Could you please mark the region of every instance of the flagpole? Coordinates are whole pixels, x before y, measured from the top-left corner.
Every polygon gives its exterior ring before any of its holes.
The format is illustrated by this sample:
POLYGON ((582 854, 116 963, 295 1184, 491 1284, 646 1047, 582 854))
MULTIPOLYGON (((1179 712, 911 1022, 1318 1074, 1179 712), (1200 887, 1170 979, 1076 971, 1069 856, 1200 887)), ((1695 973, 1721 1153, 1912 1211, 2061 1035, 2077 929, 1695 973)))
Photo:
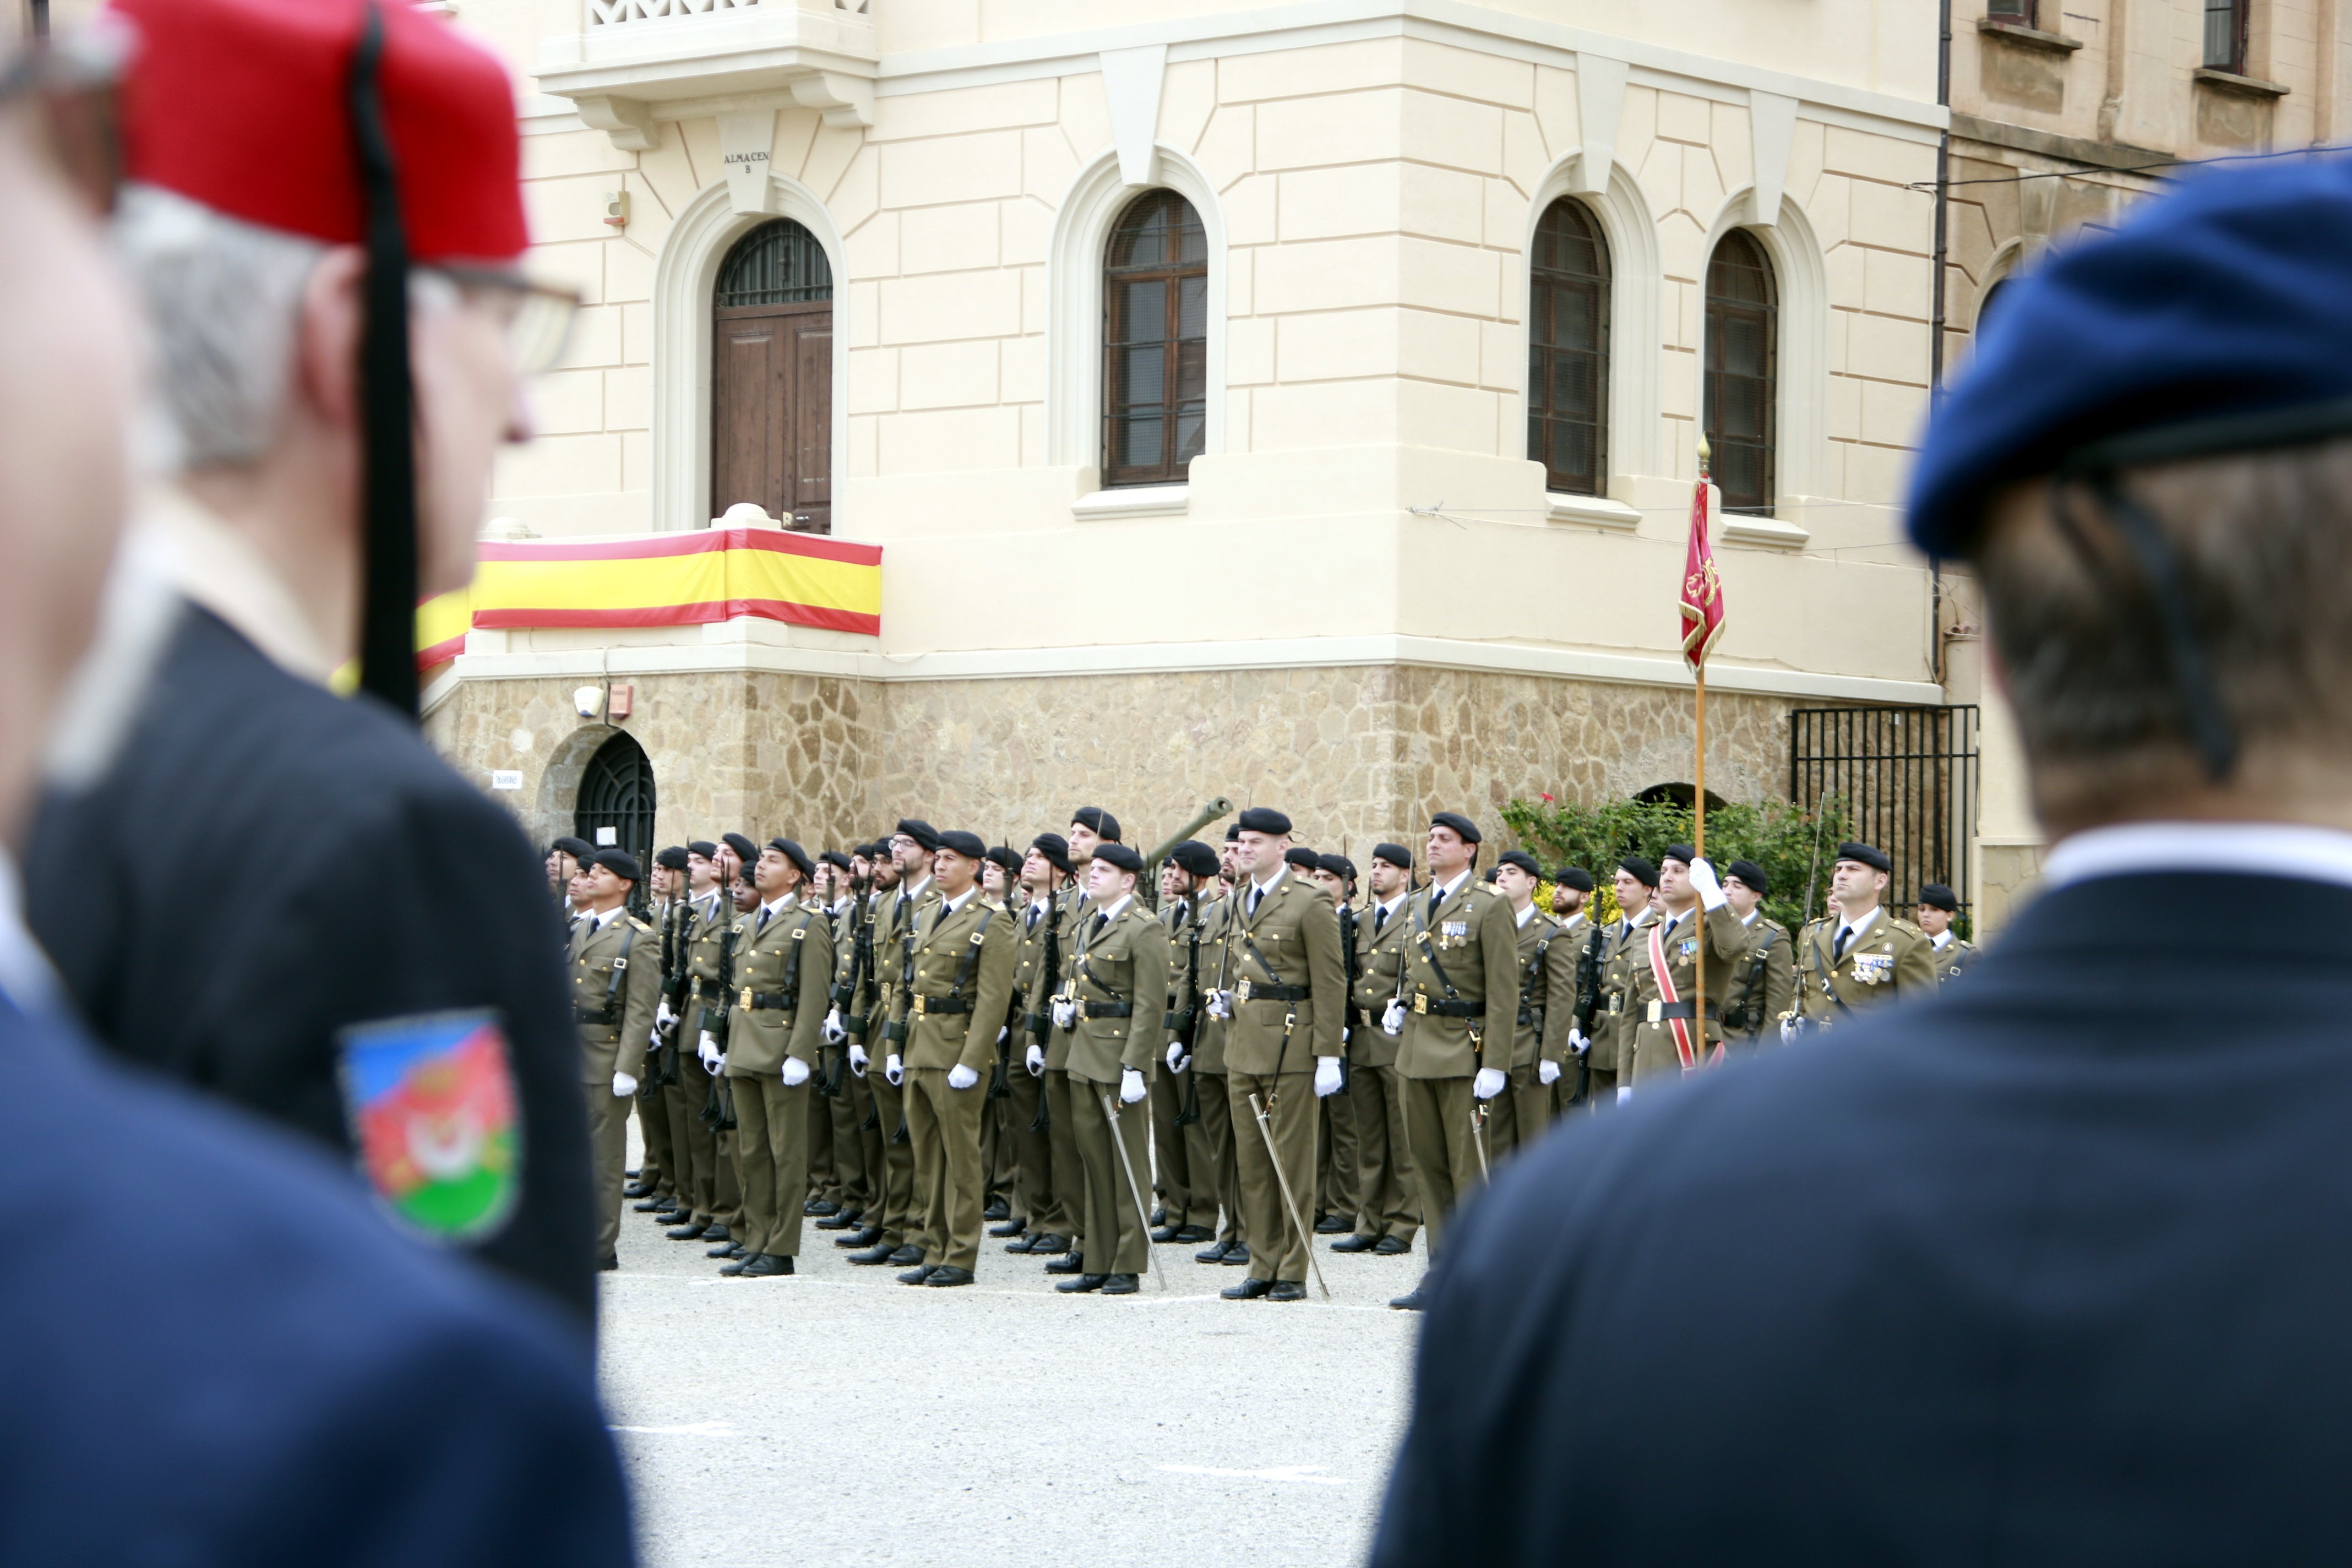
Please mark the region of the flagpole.
MULTIPOLYGON (((1696 692, 1696 733, 1694 854, 1703 860, 1706 855, 1705 828, 1706 795, 1705 774, 1706 728, 1705 642, 1701 658, 1695 667, 1696 692)), ((1706 1006, 1705 967, 1707 953, 1703 899, 1696 904, 1694 931, 1697 941, 1695 957, 1694 1028, 1697 1037, 1696 1058, 1703 1062, 1707 1058, 1705 1031, 1706 1006)), ((1696 447, 1699 494, 1705 498, 1709 481, 1710 448, 1702 431, 1696 447)), ((1706 521, 1703 499, 1698 526, 1705 530, 1706 521)))

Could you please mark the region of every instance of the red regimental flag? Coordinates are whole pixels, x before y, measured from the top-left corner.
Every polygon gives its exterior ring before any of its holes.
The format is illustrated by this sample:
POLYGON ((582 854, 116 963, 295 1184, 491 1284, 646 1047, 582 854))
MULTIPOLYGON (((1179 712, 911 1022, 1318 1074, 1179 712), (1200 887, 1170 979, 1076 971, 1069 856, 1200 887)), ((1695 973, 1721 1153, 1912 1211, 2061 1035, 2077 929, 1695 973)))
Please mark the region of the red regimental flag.
POLYGON ((1709 540, 1709 482, 1703 471, 1695 489, 1686 564, 1679 598, 1683 653, 1695 671, 1701 668, 1714 648, 1726 621, 1721 584, 1709 540))

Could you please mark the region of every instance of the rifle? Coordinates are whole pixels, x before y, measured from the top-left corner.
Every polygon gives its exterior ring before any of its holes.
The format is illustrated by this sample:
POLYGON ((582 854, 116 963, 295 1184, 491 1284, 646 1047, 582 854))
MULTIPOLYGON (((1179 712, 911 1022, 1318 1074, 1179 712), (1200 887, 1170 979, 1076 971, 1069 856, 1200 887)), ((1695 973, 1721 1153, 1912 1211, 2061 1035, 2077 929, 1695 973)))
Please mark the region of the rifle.
POLYGON ((841 1013, 846 1038, 840 1047, 828 1047, 833 1058, 819 1089, 829 1099, 838 1099, 845 1093, 848 1039, 863 1038, 866 1021, 855 1012, 862 963, 870 956, 870 942, 862 931, 871 921, 866 898, 869 881, 853 879, 850 884, 851 899, 848 920, 851 963, 843 979, 830 988, 828 1005, 841 1013))
MULTIPOLYGON (((1188 1063, 1195 1047, 1201 1012, 1198 992, 1198 952, 1200 938, 1199 903, 1197 894, 1188 895, 1182 909, 1188 933, 1186 969, 1183 994, 1188 1005, 1181 1011, 1171 1013, 1163 1022, 1163 1029, 1178 1037, 1188 1063)), ((1201 1115, 1197 1074, 1188 1069, 1175 1122, 1179 1127, 1198 1123, 1201 1115)))
POLYGON ((1579 957, 1576 977, 1578 998, 1575 1013, 1575 1026, 1580 1035, 1590 1040, 1600 999, 1600 949, 1605 939, 1605 929, 1596 920, 1592 925, 1579 957))
POLYGON ((663 976, 662 994, 673 1012, 670 1023, 656 1031, 659 1037, 640 1097, 650 1097, 653 1091, 679 1082, 677 1037, 683 1019, 678 1010, 684 995, 684 976, 677 963, 677 925, 691 905, 674 898, 663 916, 661 961, 663 976))
MULTIPOLYGON (((1061 960, 1059 940, 1059 921, 1062 914, 1057 895, 1049 890, 1045 913, 1045 957, 1039 980, 1031 990, 1045 1003, 1043 1010, 1026 1014, 1023 1024, 1034 1041, 1042 1047, 1047 1041, 1052 1023, 1050 1001, 1061 983, 1061 960)), ((1040 1094, 1038 1107, 1028 1130, 1032 1136, 1043 1136, 1051 1129, 1047 1098, 1040 1094)))
POLYGON ((1765 1020, 1760 1016, 1767 981, 1766 973, 1772 940, 1777 933, 1769 925, 1760 928, 1760 940, 1751 945, 1752 955, 1740 999, 1736 1008, 1726 1007, 1722 1023, 1727 1038, 1734 1033, 1746 1034, 1760 1031, 1765 1020))
MULTIPOLYGON (((717 1131, 732 1131, 738 1125, 730 1085, 723 1076, 715 1076, 699 1120, 717 1131)), ((722 1002, 734 993, 733 972, 737 933, 734 922, 730 919, 723 940, 720 957, 719 995, 722 1002)), ((705 1010, 708 1031, 723 1054, 727 1040, 730 1008, 723 1005, 705 1010)))
MULTIPOLYGON (((918 908, 910 905, 908 910, 907 930, 902 937, 902 974, 896 999, 896 1017, 885 1022, 884 1042, 887 1048, 902 1045, 908 1037, 908 1024, 915 978, 915 924, 918 908)), ((910 1131, 902 1103, 901 1115, 888 1142, 893 1144, 906 1143, 910 1138, 910 1131)))

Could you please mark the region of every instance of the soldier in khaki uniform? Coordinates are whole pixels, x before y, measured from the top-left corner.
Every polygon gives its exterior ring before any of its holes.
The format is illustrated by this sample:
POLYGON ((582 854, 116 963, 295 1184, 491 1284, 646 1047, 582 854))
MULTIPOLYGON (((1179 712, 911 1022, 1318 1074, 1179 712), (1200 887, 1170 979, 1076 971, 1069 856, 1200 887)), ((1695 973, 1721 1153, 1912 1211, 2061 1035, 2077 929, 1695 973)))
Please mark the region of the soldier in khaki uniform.
MULTIPOLYGON (((1316 1233, 1342 1236, 1353 1233, 1360 1206, 1360 1146, 1352 1098, 1343 1089, 1323 1102, 1318 1140, 1318 1197, 1315 1226, 1316 1233)), ((1343 1025, 1343 1052, 1360 1022, 1354 1013, 1353 990, 1360 964, 1357 912, 1352 904, 1360 872, 1352 861, 1341 854, 1320 854, 1307 876, 1330 896, 1340 927, 1344 972, 1349 987, 1349 1001, 1343 1025)))
POLYGON ((1629 1091, 1632 1052, 1630 1007, 1636 964, 1646 962, 1645 944, 1648 925, 1655 917, 1654 902, 1658 878, 1657 867, 1645 857, 1627 856, 1619 865, 1612 886, 1622 916, 1607 931, 1601 957, 1601 994, 1594 1016, 1594 1027, 1584 1050, 1585 1078, 1584 1104, 1596 1110, 1617 1104, 1621 1089, 1629 1091))
MULTIPOLYGON (((1203 903, 1201 917, 1201 970, 1202 989, 1192 1057, 1184 1058, 1180 1046, 1171 1046, 1167 1062, 1198 1077, 1197 1099, 1210 1170, 1221 1213, 1218 1229, 1210 1245, 1193 1255, 1197 1263, 1242 1267, 1251 1260, 1242 1203, 1237 1139, 1244 1130, 1237 1126, 1232 1112, 1225 1050, 1230 1021, 1209 1006, 1209 997, 1233 988, 1234 954, 1228 936, 1236 904, 1231 892, 1222 892, 1203 903)), ((1238 845, 1239 826, 1231 826, 1219 856, 1220 872, 1231 873, 1238 845)))
POLYGON ((1183 1057, 1182 1037, 1200 1025, 1200 994, 1214 977, 1206 966, 1213 958, 1202 949, 1202 918, 1212 902, 1218 867, 1215 852, 1200 841, 1187 839, 1173 846, 1162 870, 1163 907, 1159 917, 1170 943, 1168 995, 1160 1043, 1150 1066, 1151 1121, 1163 1209, 1160 1226, 1150 1234, 1154 1243, 1198 1244, 1215 1238, 1220 1199, 1215 1183, 1214 1160, 1198 1100, 1199 1082, 1173 1064, 1183 1057))
POLYGON ((1674 1080, 1707 1064, 1722 1045, 1722 1000, 1730 994, 1733 967, 1748 950, 1749 929, 1732 912, 1715 871, 1686 845, 1672 845, 1661 857, 1659 893, 1665 910, 1643 939, 1633 963, 1633 985, 1630 1010, 1631 1087, 1674 1080), (1704 963, 1706 1015, 1700 1018, 1696 989, 1704 963))
POLYGON ((1796 944, 1796 1016, 1783 1024, 1783 1038, 1792 1038, 1802 1030, 1832 1026, 1859 1011, 1894 1000, 1932 994, 1937 985, 1933 945, 1921 929, 1885 911, 1881 903, 1891 875, 1891 859, 1880 848, 1855 840, 1841 844, 1831 880, 1831 901, 1836 912, 1807 923, 1796 944))
POLYGON ((1066 1096, 1079 1162, 1079 1180, 1064 1196, 1083 1203, 1082 1242, 1071 1254, 1079 1266, 1055 1286, 1064 1293, 1133 1294, 1149 1262, 1147 1219, 1137 1195, 1149 1180, 1149 1111, 1139 1110, 1149 1093, 1145 1074, 1163 1032, 1169 952, 1166 931, 1134 896, 1143 860, 1126 846, 1107 840, 1094 846, 1087 870, 1087 906, 1079 910, 1067 976, 1054 1006, 1055 1026, 1067 1037, 1066 1096), (1105 1099, 1115 1099, 1112 1113, 1106 1114, 1105 1099))
POLYGON ((1537 1141, 1549 1127, 1557 1067, 1546 1078, 1540 1059, 1549 1004, 1550 950, 1559 938, 1559 923, 1534 903, 1534 892, 1543 878, 1538 861, 1523 850, 1510 850, 1499 857, 1492 885, 1509 905, 1517 933, 1518 1001, 1507 1062, 1508 1084, 1490 1103, 1486 1125, 1489 1158, 1496 1160, 1537 1141))
POLYGON ((985 1182, 980 1127, 986 1107, 985 1088, 1012 993, 1016 935, 1003 906, 983 897, 978 882, 986 846, 976 834, 953 830, 938 836, 931 897, 914 914, 910 973, 898 1012, 908 1026, 901 1051, 886 1060, 885 1073, 902 1088, 914 1163, 916 1230, 909 1237, 920 1256, 898 1279, 902 1284, 950 1287, 971 1284, 982 1235, 985 1182))
MULTIPOLYGON (((1386 1007, 1381 1026, 1401 1040, 1397 1066, 1402 1083, 1406 1127, 1432 1256, 1443 1243, 1444 1227, 1454 1206, 1485 1182, 1486 1166, 1479 1112, 1507 1088, 1510 1044, 1519 1000, 1518 932, 1507 900, 1492 887, 1475 880, 1474 868, 1481 833, 1466 816, 1444 811, 1433 817, 1425 849, 1432 889, 1410 900, 1398 994, 1386 1007)), ((1391 1304, 1402 1310, 1420 1310, 1423 1292, 1417 1288, 1391 1304)))
POLYGON ((1939 986, 1962 974, 1977 954, 1973 944, 1958 937, 1952 928, 1959 905, 1956 895, 1948 885, 1927 882, 1921 889, 1916 922, 1934 948, 1933 960, 1939 986))
POLYGON ((1408 1252, 1420 1221, 1416 1184, 1412 1176, 1401 1084, 1395 1066, 1399 1042, 1378 1024, 1390 1002, 1396 995, 1407 923, 1405 906, 1413 888, 1412 851, 1393 843, 1381 843, 1372 851, 1369 874, 1370 903, 1358 914, 1358 973, 1352 994, 1360 1022, 1349 1042, 1350 1069, 1347 1092, 1354 1105, 1358 1136, 1359 1207, 1354 1233, 1331 1243, 1331 1251, 1393 1256, 1408 1252))
POLYGON ((731 1131, 721 1135, 703 1115, 714 1090, 709 1063, 716 1061, 729 1008, 721 994, 734 912, 727 879, 731 849, 698 839, 688 845, 689 895, 682 940, 684 988, 680 1004, 678 1085, 683 1132, 691 1151, 688 1169, 690 1186, 679 1194, 680 1210, 670 1216, 677 1225, 668 1233, 674 1240, 708 1239, 715 1243, 709 1256, 725 1258, 735 1248, 732 1227, 740 1223, 740 1198, 731 1131))
MULTIPOLYGON (((863 1148, 845 1086, 849 1078, 838 1047, 821 1021, 816 1087, 810 1097, 812 1197, 805 1213, 815 1219, 831 1217, 845 1209, 861 1209, 864 1178, 863 1148)), ((853 900, 850 857, 831 849, 816 857, 816 870, 808 897, 820 906, 837 956, 849 925, 853 900)), ((830 1019, 831 991, 837 971, 825 976, 827 1018, 830 1019)))
POLYGON ((1221 1293, 1229 1300, 1304 1300, 1313 1209, 1319 1100, 1341 1088, 1342 1030, 1348 995, 1337 915, 1325 891, 1289 871, 1283 859, 1291 821, 1271 808, 1251 808, 1237 818, 1236 863, 1246 878, 1231 897, 1224 957, 1232 986, 1216 994, 1211 1009, 1230 1023, 1223 1040, 1228 1100, 1234 1127, 1242 1204, 1251 1247, 1248 1277, 1221 1293), (1273 1152, 1252 1108, 1253 1097, 1270 1117, 1273 1152), (1299 1212, 1291 1214, 1284 1181, 1299 1212))
POLYGON ((907 1004, 900 998, 911 969, 913 944, 923 918, 940 896, 934 885, 932 865, 939 843, 937 831, 920 819, 901 819, 887 847, 898 876, 897 889, 879 902, 874 942, 876 1001, 866 1044, 850 1044, 851 1070, 863 1076, 874 1100, 883 1152, 880 1209, 867 1213, 868 1227, 881 1233, 871 1245, 850 1254, 850 1261, 859 1265, 910 1267, 925 1262, 916 1237, 923 1227, 902 1089, 907 1004), (898 1073, 890 1071, 892 1058, 900 1058, 898 1073))
POLYGON ((742 1258, 722 1266, 721 1273, 752 1278, 792 1273, 800 1241, 809 1162, 809 1083, 817 1062, 824 982, 831 970, 831 928, 819 907, 801 900, 812 863, 798 844, 779 837, 761 852, 753 867, 753 884, 761 902, 734 923, 733 989, 724 1063, 738 1123, 736 1148, 743 1199, 742 1258))
POLYGON ((881 1239, 887 1174, 885 1135, 865 1068, 867 1043, 879 1044, 885 1021, 880 1008, 877 973, 883 963, 880 928, 898 883, 898 872, 883 842, 860 844, 852 854, 852 908, 845 911, 836 942, 831 1006, 821 1033, 829 1049, 839 1053, 844 1119, 857 1143, 862 1182, 856 1203, 818 1222, 818 1228, 845 1232, 835 1239, 835 1246, 854 1249, 867 1248, 881 1239))
POLYGON ((655 1027, 649 1041, 646 1072, 634 1108, 644 1148, 638 1177, 625 1188, 624 1198, 636 1201, 651 1195, 676 1199, 680 1155, 673 1145, 671 1112, 676 1096, 673 1085, 662 1082, 662 1058, 666 1030, 676 1019, 670 998, 673 975, 681 970, 676 942, 677 917, 683 907, 686 855, 682 847, 669 847, 656 852, 649 875, 652 926, 656 939, 660 973, 655 1027))
POLYGON ((1063 926, 1065 893, 1071 867, 1064 837, 1046 832, 1036 837, 1024 856, 1019 880, 1027 900, 1016 915, 1018 937, 1013 984, 1021 1021, 1016 1039, 1022 1068, 1011 1075, 1010 1123, 1014 1167, 1013 1219, 998 1230, 1013 1237, 1004 1249, 1013 1254, 1066 1254, 1072 1225, 1062 1186, 1076 1180, 1076 1172, 1056 1170, 1053 1132, 1046 1121, 1045 1068, 1051 1029, 1051 998, 1060 990, 1068 958, 1067 932, 1063 926))
POLYGON ((1760 866, 1748 859, 1735 859, 1727 866, 1722 883, 1732 911, 1750 931, 1748 952, 1735 965, 1732 987, 1724 1003, 1725 1037, 1727 1048, 1736 1051, 1779 1040, 1778 1021, 1794 1003, 1794 942, 1784 927, 1761 912, 1761 901, 1769 892, 1769 876, 1760 866))
POLYGON ((660 978, 657 940, 647 923, 626 912, 625 902, 642 874, 635 859, 622 850, 608 848, 593 855, 587 875, 590 905, 572 929, 569 949, 573 1008, 582 1045, 582 1078, 588 1104, 599 1268, 614 1269, 625 1175, 629 1101, 636 1091, 656 1014, 660 978))
POLYGON ((1550 1090, 1553 1115, 1564 1114, 1582 1093, 1578 1059, 1581 1037, 1579 1026, 1588 984, 1597 994, 1606 933, 1594 925, 1587 908, 1595 885, 1591 873, 1570 865, 1553 871, 1552 915, 1559 927, 1547 952, 1544 981, 1547 995, 1538 1069, 1539 1081, 1550 1090))

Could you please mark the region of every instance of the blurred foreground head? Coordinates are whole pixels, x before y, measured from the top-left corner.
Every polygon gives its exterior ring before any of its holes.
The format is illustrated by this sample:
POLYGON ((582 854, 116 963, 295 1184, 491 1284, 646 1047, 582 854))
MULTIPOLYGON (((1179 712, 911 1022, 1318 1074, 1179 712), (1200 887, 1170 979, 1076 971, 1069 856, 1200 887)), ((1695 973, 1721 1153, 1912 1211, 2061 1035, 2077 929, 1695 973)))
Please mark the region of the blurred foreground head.
POLYGON ((1924 551, 1970 561, 1980 579, 1998 674, 2016 710, 2039 815, 2054 837, 2104 822, 2161 817, 2272 818, 2352 826, 2352 167, 2335 157, 2203 175, 2137 210, 2117 231, 2070 247, 2015 286, 1930 424, 1913 483, 1908 527, 1924 551))
POLYGON ((93 191, 80 174, 77 132, 88 129, 68 100, 85 86, 68 79, 58 55, 37 50, 0 57, 0 829, 13 842, 23 828, 42 744, 68 682, 90 639, 126 501, 125 430, 134 398, 133 310, 105 244, 93 191))

